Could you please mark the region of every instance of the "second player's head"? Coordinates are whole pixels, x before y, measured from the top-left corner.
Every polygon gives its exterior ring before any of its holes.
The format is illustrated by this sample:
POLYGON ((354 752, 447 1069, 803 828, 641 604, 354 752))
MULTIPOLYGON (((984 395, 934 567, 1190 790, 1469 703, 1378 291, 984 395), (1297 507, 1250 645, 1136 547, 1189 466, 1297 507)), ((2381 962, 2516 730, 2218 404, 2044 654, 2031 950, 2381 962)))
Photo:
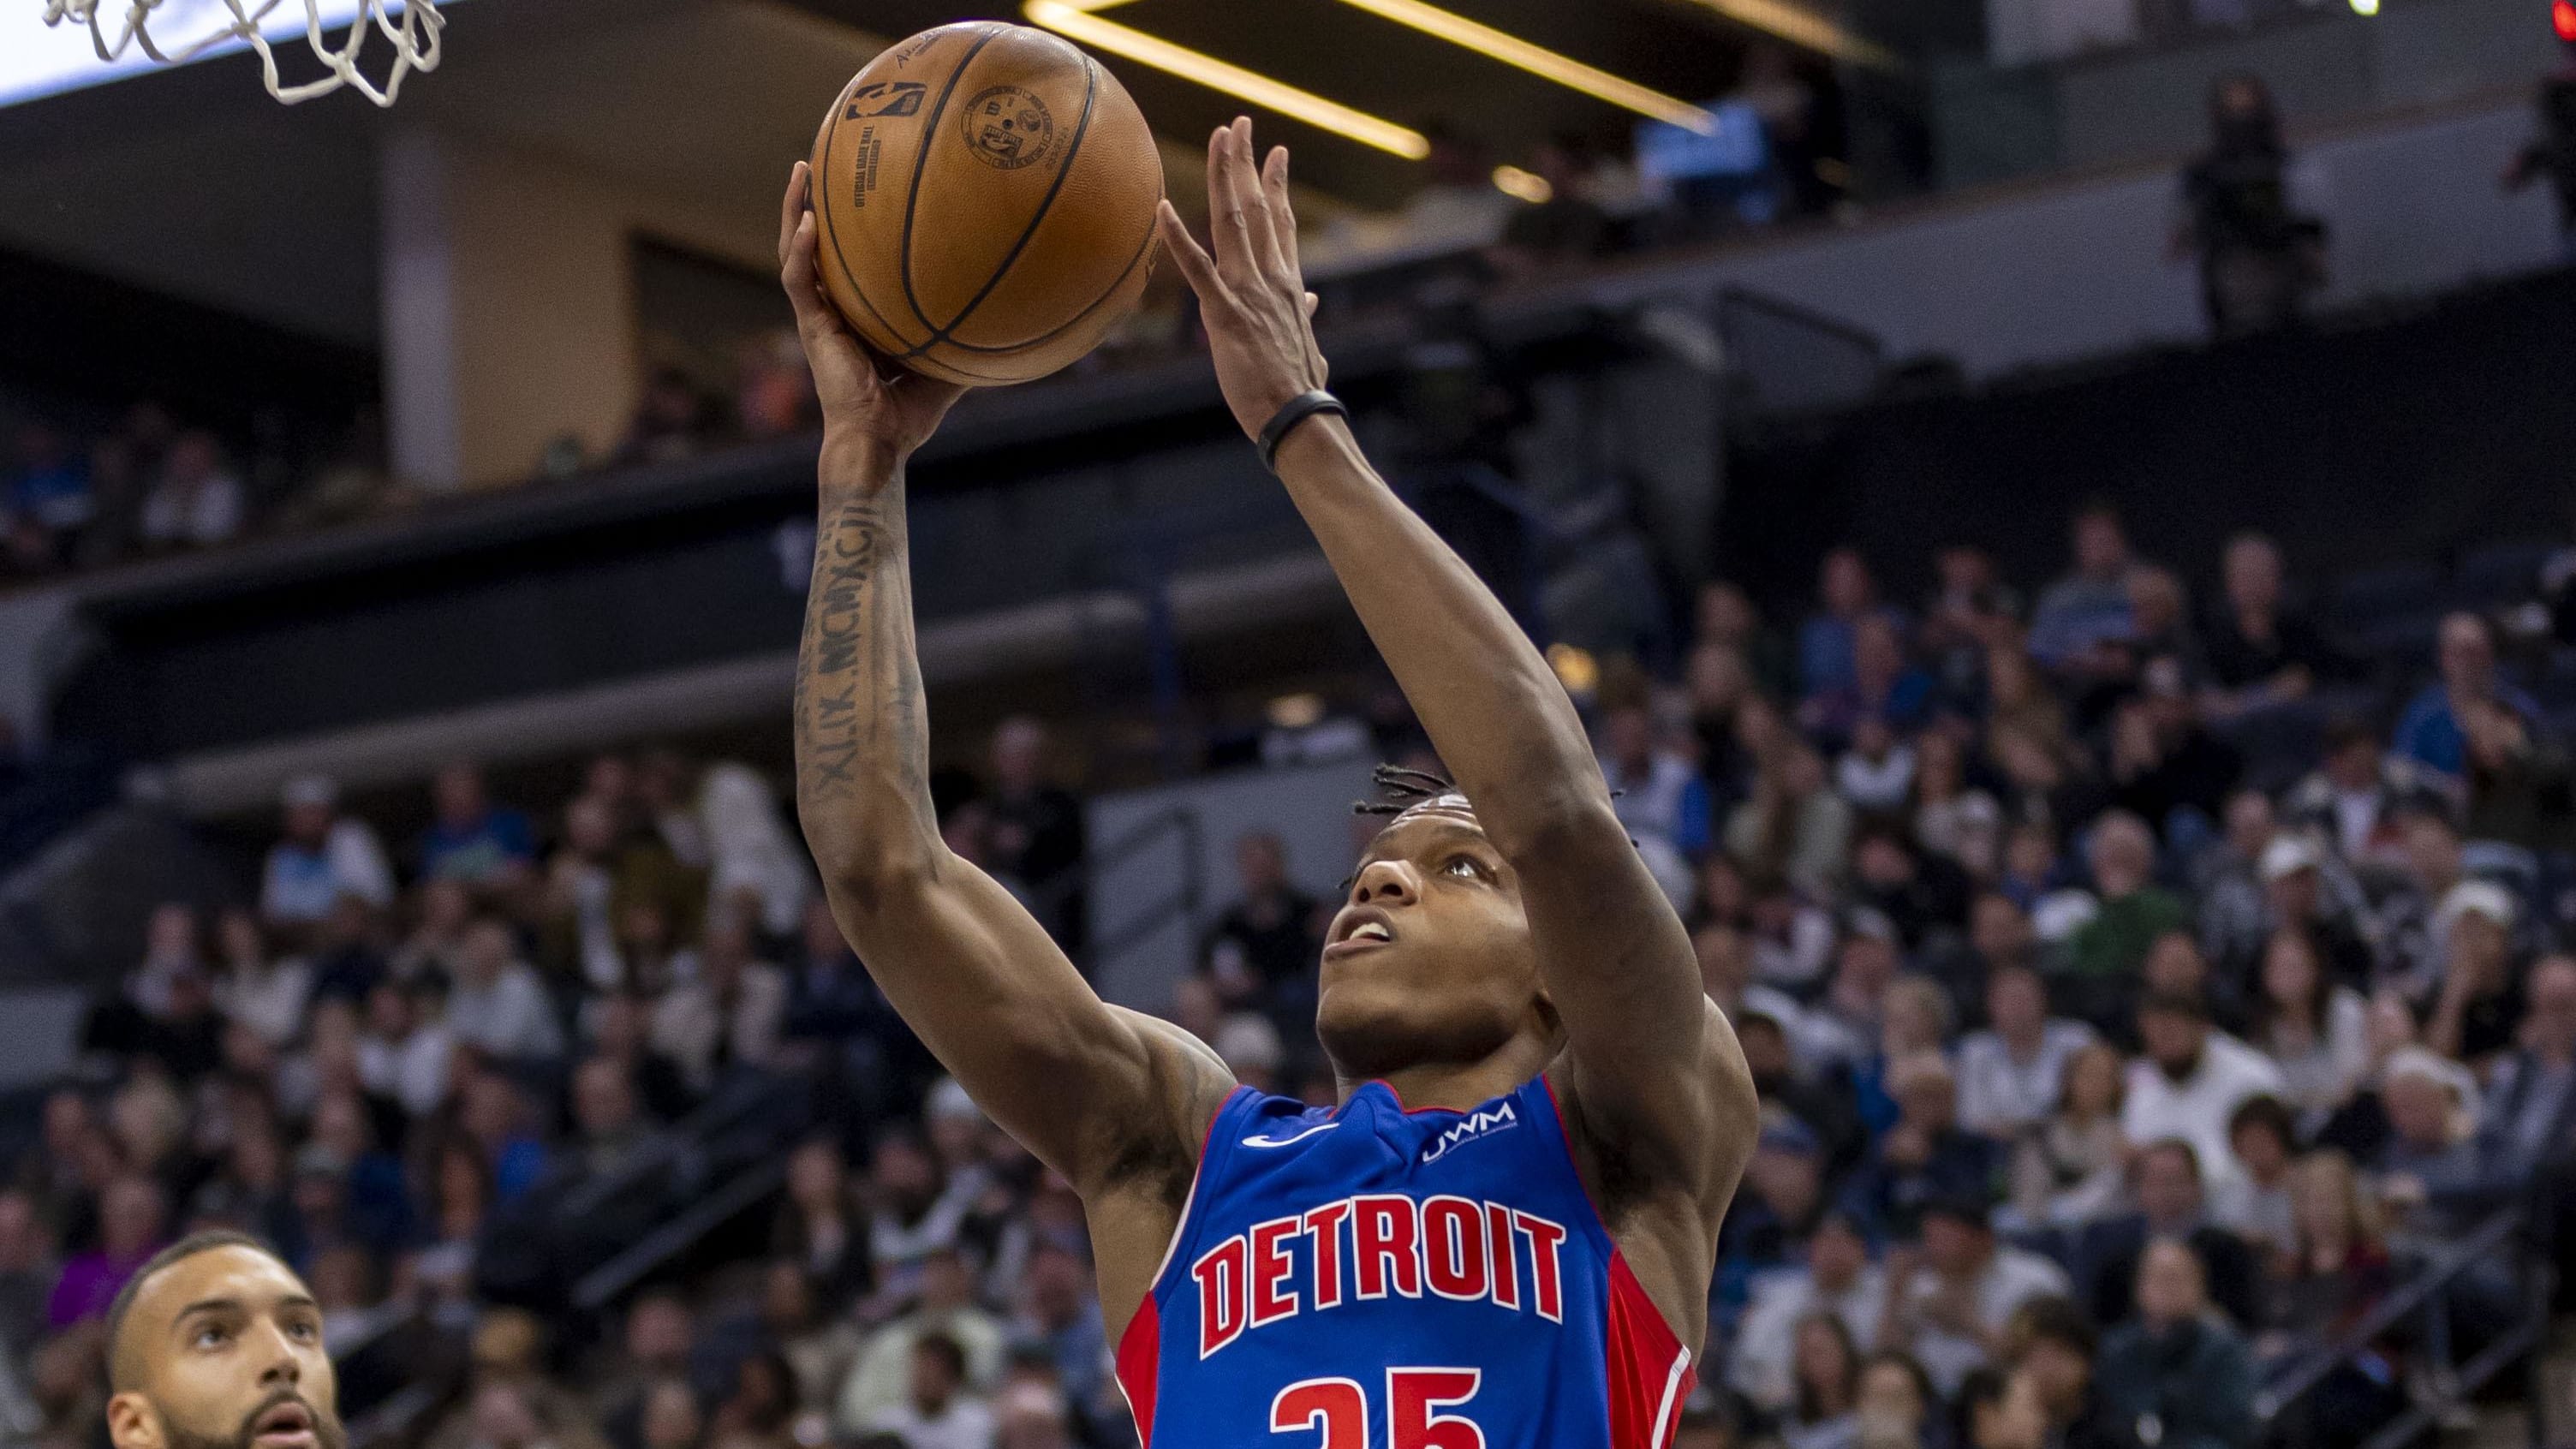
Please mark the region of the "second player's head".
POLYGON ((1514 871, 1484 832, 1465 796, 1445 789, 1415 788, 1416 799, 1393 817, 1363 851, 1327 935, 1319 984, 1317 1027, 1320 1040, 1345 1080, 1380 1076, 1415 1065, 1485 1061, 1518 1039, 1551 1050, 1560 1027, 1540 974, 1514 871))
POLYGON ((323 1343, 320 1308, 295 1272, 253 1238, 232 1232, 208 1232, 187 1237, 149 1260, 122 1289, 108 1317, 108 1356, 111 1393, 106 1415, 115 1449, 344 1449, 345 1435, 337 1413, 335 1374, 323 1343))

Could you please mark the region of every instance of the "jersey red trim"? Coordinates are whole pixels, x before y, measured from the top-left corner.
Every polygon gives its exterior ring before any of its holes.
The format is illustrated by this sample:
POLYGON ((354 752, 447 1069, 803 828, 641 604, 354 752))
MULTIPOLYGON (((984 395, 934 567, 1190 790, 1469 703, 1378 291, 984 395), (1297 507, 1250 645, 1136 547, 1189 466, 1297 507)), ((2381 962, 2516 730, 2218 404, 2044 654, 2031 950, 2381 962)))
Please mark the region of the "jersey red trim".
POLYGON ((1610 1260, 1605 1363, 1611 1449, 1663 1449, 1675 1434, 1681 1406, 1696 1380, 1688 1355, 1620 1252, 1614 1251, 1610 1260))
POLYGON ((1150 1449, 1154 1425, 1160 1345, 1159 1309, 1155 1298, 1149 1293, 1122 1335, 1115 1357, 1114 1376, 1130 1407, 1138 1435, 1139 1449, 1150 1449))

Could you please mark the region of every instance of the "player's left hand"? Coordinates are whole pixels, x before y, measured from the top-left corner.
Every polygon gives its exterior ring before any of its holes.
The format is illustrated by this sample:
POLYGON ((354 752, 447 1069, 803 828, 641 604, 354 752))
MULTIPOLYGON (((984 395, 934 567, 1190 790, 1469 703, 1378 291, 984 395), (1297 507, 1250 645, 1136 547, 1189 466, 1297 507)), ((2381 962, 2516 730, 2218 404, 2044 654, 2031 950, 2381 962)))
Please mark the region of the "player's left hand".
POLYGON ((807 201, 810 169, 801 161, 794 164, 783 200, 779 244, 782 285, 791 303, 824 418, 826 472, 846 453, 865 474, 888 474, 934 433, 947 412, 967 389, 883 363, 853 333, 821 286, 816 259, 816 222, 807 201))
POLYGON ((1242 118, 1212 134, 1209 148, 1208 179, 1213 255, 1194 240, 1167 199, 1158 214, 1163 243, 1198 297, 1223 395, 1247 436, 1255 437, 1288 400, 1326 385, 1328 370, 1310 326, 1316 298, 1304 289, 1298 259, 1295 220, 1288 195, 1288 152, 1277 146, 1256 169, 1250 119, 1242 118))

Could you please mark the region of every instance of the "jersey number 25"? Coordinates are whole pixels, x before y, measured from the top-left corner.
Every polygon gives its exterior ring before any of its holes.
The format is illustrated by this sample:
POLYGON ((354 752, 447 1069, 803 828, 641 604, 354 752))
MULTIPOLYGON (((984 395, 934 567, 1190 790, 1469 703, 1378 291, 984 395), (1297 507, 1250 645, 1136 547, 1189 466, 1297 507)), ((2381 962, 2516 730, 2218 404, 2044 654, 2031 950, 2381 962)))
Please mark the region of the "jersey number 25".
MULTIPOLYGON (((1397 1367, 1386 1369, 1387 1449, 1485 1449, 1485 1438, 1474 1421, 1439 1411, 1467 1404, 1481 1386, 1480 1368, 1397 1367)), ((1273 1434, 1305 1430, 1319 1431, 1321 1438, 1303 1449, 1369 1449, 1370 1412, 1364 1388, 1349 1377, 1324 1377, 1299 1381, 1282 1389, 1273 1400, 1270 1425, 1273 1434)))

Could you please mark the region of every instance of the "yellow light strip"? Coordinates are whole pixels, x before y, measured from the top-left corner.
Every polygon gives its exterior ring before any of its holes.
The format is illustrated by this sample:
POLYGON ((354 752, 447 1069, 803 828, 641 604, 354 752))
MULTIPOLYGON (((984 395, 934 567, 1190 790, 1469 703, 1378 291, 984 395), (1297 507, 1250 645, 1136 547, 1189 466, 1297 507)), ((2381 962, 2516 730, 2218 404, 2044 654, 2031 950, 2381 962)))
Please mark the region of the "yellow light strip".
POLYGON ((1421 133, 1126 26, 1104 20, 1062 0, 1027 0, 1023 14, 1033 23, 1095 47, 1168 72, 1373 147, 1415 161, 1428 156, 1431 144, 1421 133))
POLYGON ((1801 45, 1873 69, 1902 72, 1906 67, 1896 55, 1880 46, 1853 35, 1833 23, 1784 0, 1694 0, 1698 4, 1738 22, 1801 45))
POLYGON ((1714 132, 1714 120, 1700 107, 1627 80, 1502 31, 1419 0, 1341 0, 1351 6, 1651 118, 1706 134, 1714 132))

